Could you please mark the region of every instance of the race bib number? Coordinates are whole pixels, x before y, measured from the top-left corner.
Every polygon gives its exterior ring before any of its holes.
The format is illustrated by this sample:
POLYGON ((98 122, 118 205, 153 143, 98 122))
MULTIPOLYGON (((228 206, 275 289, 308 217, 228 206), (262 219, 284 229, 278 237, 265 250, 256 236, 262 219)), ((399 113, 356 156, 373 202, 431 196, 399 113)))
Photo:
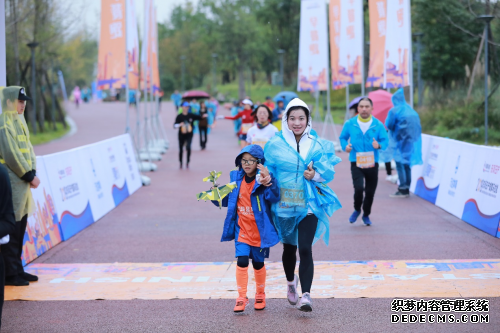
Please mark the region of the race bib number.
POLYGON ((241 127, 241 130, 243 134, 246 134, 248 131, 253 125, 254 124, 243 123, 241 127))
POLYGON ((253 138, 252 140, 252 144, 258 145, 262 147, 263 149, 267 142, 267 140, 263 138, 253 138))
POLYGON ((362 168, 371 168, 375 166, 374 152, 360 152, 356 153, 356 163, 357 167, 362 168))
POLYGON ((280 194, 281 198, 280 203, 280 208, 290 208, 298 206, 305 207, 305 196, 303 188, 293 188, 291 185, 287 188, 280 188, 280 194))

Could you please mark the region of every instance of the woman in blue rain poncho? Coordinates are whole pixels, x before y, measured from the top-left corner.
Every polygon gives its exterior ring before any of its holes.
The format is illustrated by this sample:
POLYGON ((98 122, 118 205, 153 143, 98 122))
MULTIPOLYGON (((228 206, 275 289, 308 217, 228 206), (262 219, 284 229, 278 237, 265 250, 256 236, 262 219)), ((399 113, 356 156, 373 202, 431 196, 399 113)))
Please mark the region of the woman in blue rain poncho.
POLYGON ((341 206, 336 194, 325 184, 334 179, 334 166, 342 160, 335 155, 335 150, 332 142, 320 139, 311 126, 310 110, 302 100, 295 98, 288 105, 282 117, 282 131, 276 134, 265 146, 266 165, 277 180, 280 188, 280 201, 271 207, 274 222, 283 245, 283 265, 288 283, 287 294, 289 302, 294 306, 299 300, 297 288, 299 278, 303 294, 298 307, 301 311, 312 311, 310 292, 314 271, 314 267, 312 255, 312 246, 320 237, 328 245, 329 233, 329 222, 328 217, 341 206), (299 277, 294 275, 297 245, 299 249, 300 262, 299 269, 299 277))
POLYGON ((395 145, 393 153, 400 183, 398 191, 390 197, 402 198, 409 197, 409 190, 411 182, 411 166, 416 165, 423 164, 421 153, 422 146, 421 135, 421 128, 420 119, 418 113, 414 110, 405 102, 404 91, 401 87, 393 96, 392 100, 394 107, 390 110, 385 122, 386 127, 389 131, 389 135, 395 145))

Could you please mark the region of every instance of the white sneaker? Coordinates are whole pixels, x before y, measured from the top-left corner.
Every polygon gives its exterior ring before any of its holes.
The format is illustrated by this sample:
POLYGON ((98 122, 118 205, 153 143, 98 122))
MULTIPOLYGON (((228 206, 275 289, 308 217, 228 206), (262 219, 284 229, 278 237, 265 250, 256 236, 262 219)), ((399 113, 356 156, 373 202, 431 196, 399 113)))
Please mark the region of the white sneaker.
POLYGON ((395 184, 398 182, 398 176, 397 174, 392 176, 391 175, 391 179, 390 181, 395 184))
POLYGON ((312 302, 310 294, 310 293, 307 293, 307 292, 303 294, 298 306, 298 310, 305 312, 311 312, 312 310, 312 302))
POLYGON ((387 181, 392 182, 392 175, 387 175, 385 179, 387 181))
POLYGON ((287 296, 288 300, 291 305, 296 305, 299 299, 299 295, 297 291, 298 281, 298 276, 296 275, 294 275, 294 281, 291 282, 287 281, 287 296))

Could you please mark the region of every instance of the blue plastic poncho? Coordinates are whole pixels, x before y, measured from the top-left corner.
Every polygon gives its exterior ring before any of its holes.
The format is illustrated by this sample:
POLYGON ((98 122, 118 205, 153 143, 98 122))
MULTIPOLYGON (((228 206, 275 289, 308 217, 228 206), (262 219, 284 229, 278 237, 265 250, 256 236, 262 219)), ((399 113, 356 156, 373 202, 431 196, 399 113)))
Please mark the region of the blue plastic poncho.
MULTIPOLYGON (((233 121, 234 125, 234 130, 236 134, 240 132, 242 122, 241 118, 240 118, 233 121)), ((243 110, 242 108, 237 106, 233 106, 231 109, 231 116, 235 116, 242 110, 243 110)))
POLYGON ((421 128, 419 114, 407 104, 404 97, 404 90, 401 88, 393 95, 392 100, 394 107, 390 110, 385 123, 386 126, 389 130, 389 136, 396 142, 396 146, 394 150, 394 161, 405 164, 410 164, 410 166, 422 164, 422 151, 421 128))
POLYGON ((286 115, 283 120, 283 130, 275 135, 266 145, 264 150, 265 154, 266 165, 277 180, 280 188, 280 201, 272 205, 271 209, 274 223, 276 227, 282 243, 298 245, 298 226, 310 210, 318 219, 318 224, 314 238, 313 244, 321 238, 328 246, 329 240, 329 222, 328 217, 341 207, 340 202, 334 192, 326 184, 334 179, 334 166, 342 160, 335 155, 334 143, 319 138, 316 132, 310 128, 310 121, 307 129, 310 142, 309 150, 305 159, 298 153, 296 147, 292 147, 285 138, 283 131, 290 131, 286 123, 286 115), (311 160, 314 162, 313 169, 322 177, 321 182, 305 179, 303 174, 311 160))
POLYGON ((384 150, 380 150, 379 153, 379 161, 384 162, 384 163, 391 162, 394 158, 394 152, 397 147, 396 141, 395 141, 393 137, 389 135, 389 143, 386 149, 384 150))

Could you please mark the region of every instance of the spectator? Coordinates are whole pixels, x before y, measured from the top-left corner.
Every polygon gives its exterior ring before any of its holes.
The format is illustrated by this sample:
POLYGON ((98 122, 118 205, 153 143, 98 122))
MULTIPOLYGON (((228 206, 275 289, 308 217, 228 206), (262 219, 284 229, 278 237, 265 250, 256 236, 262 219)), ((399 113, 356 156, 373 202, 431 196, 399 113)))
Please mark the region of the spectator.
POLYGON ((0 162, 6 166, 12 188, 12 198, 15 216, 16 224, 14 233, 10 234, 10 243, 1 246, 1 250, 5 264, 5 285, 26 286, 31 281, 37 281, 38 277, 25 272, 21 260, 23 241, 26 229, 28 215, 32 214, 35 208, 30 188, 37 188, 41 182, 36 175, 36 158, 31 144, 28 128, 23 116, 27 100, 32 99, 26 96, 24 87, 12 86, 0 89, 0 96, 3 112, 0 116, 0 162))
POLYGON ((396 167, 400 184, 397 192, 389 196, 396 198, 405 198, 409 197, 409 192, 411 181, 411 166, 415 165, 422 164, 421 149, 421 126, 418 113, 414 110, 405 102, 404 91, 401 87, 393 96, 392 100, 394 107, 390 110, 385 122, 385 124, 389 131, 390 135, 396 144, 394 151, 394 159, 396 163, 396 167))
MULTIPOLYGON (((0 244, 7 244, 9 240, 9 235, 14 234, 16 225, 14 211, 12 201, 12 193, 9 176, 6 168, 0 163, 0 244)), ((1 322, 2 310, 4 301, 5 267, 4 261, 2 256, 0 256, 0 290, 1 294, 0 299, 0 330, 1 328, 1 322)))

